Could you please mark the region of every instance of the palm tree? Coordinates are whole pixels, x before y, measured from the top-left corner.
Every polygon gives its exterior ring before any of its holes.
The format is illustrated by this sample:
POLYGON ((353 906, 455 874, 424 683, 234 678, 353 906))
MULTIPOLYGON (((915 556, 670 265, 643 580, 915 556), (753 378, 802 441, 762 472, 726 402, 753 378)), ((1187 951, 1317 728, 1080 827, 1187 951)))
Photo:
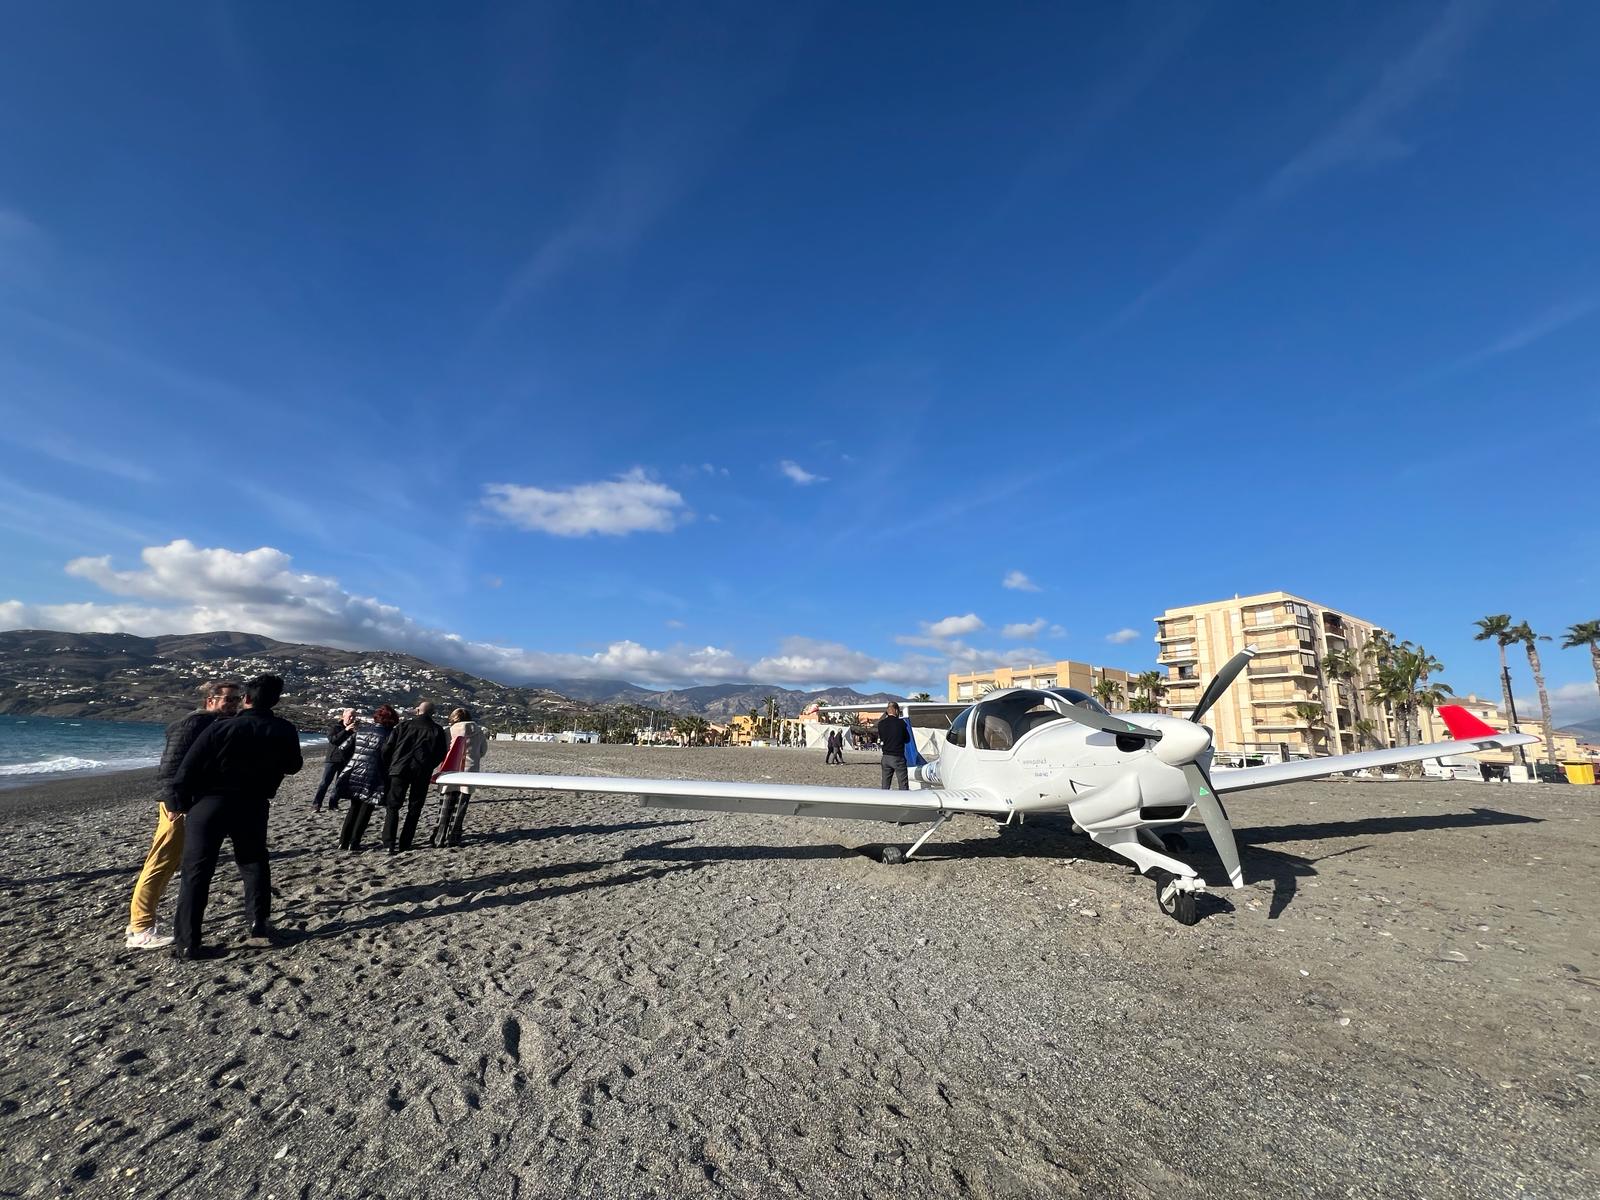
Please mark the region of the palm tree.
POLYGON ((1509 636, 1515 641, 1524 645, 1540 701, 1541 717, 1544 727, 1545 760, 1552 766, 1556 765, 1554 732, 1548 694, 1544 680, 1541 663, 1536 644, 1537 640, 1551 640, 1547 635, 1539 635, 1534 632, 1528 622, 1525 621, 1508 629, 1509 636))
MULTIPOLYGON (((1515 725, 1510 719, 1514 709, 1506 651, 1507 647, 1516 640, 1510 635, 1511 625, 1510 614, 1490 614, 1477 621, 1479 632, 1474 635, 1475 640, 1495 640, 1499 649, 1504 712, 1508 725, 1508 732, 1517 733, 1515 725)), ((1518 763, 1526 768, 1526 755, 1524 747, 1519 745, 1513 749, 1518 763)))
POLYGON ((1310 754, 1315 756, 1317 752, 1316 738, 1320 731, 1325 735, 1327 720, 1326 706, 1321 703, 1301 701, 1291 705, 1290 709, 1297 721, 1307 726, 1307 747, 1310 754))
POLYGON ((1380 747, 1394 744, 1396 731, 1394 727, 1395 712, 1389 690, 1384 683, 1384 673, 1393 656, 1394 648, 1390 632, 1380 629, 1374 629, 1367 642, 1361 647, 1360 655, 1366 666, 1370 668, 1373 679, 1365 687, 1366 696, 1384 706, 1384 719, 1381 731, 1375 738, 1380 747))
POLYGON ((767 735, 769 740, 776 740, 778 700, 776 696, 769 694, 764 698, 763 703, 767 713, 767 735))
POLYGON ((1323 668, 1330 680, 1336 683, 1339 694, 1349 700, 1352 729, 1360 722, 1359 691, 1352 683, 1361 675, 1361 662, 1356 652, 1346 649, 1330 649, 1322 661, 1323 668))
POLYGON ((1590 650, 1592 663, 1596 678, 1597 688, 1600 688, 1600 620, 1571 625, 1562 643, 1563 648, 1574 648, 1586 644, 1590 650))
POLYGON ((1120 682, 1103 677, 1093 685, 1093 695, 1108 709, 1112 709, 1123 702, 1123 688, 1120 682))
POLYGON ((1378 740, 1377 735, 1377 724, 1372 718, 1357 718, 1352 725, 1356 736, 1358 750, 1365 749, 1369 742, 1376 744, 1378 740))
POLYGON ((1158 713, 1166 689, 1163 674, 1159 671, 1154 670, 1141 673, 1132 680, 1133 695, 1129 711, 1144 713, 1158 713))
POLYGON ((909 699, 914 702, 927 702, 931 701, 931 694, 925 691, 912 695, 909 699))

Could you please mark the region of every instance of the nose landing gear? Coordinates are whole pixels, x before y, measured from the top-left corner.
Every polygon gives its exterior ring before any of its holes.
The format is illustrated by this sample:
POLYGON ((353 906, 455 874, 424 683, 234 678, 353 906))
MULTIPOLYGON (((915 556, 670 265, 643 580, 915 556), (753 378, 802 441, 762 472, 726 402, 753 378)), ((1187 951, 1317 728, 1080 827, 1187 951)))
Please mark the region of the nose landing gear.
POLYGON ((1150 873, 1155 883, 1157 904, 1163 913, 1185 926, 1192 926, 1198 922, 1196 895, 1206 886, 1198 880, 1178 876, 1156 867, 1150 873))

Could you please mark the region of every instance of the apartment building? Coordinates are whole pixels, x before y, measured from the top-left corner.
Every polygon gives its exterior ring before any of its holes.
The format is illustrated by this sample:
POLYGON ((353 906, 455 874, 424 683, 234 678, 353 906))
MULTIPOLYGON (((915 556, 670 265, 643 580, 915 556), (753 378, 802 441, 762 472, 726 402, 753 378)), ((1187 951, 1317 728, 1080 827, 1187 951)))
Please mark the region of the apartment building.
POLYGON ((1120 685, 1123 706, 1129 694, 1132 675, 1118 668, 1099 667, 1075 661, 1061 660, 1053 663, 1013 667, 1001 667, 982 672, 948 675, 948 702, 959 703, 974 700, 993 688, 1026 687, 1045 689, 1060 687, 1073 688, 1093 696, 1095 684, 1102 679, 1108 679, 1120 685))
POLYGON ((1364 689, 1374 673, 1360 652, 1378 627, 1371 622, 1290 593, 1279 591, 1165 610, 1157 619, 1158 666, 1166 673, 1165 709, 1182 717, 1194 709, 1205 685, 1232 656, 1249 645, 1259 654, 1204 719, 1215 731, 1215 744, 1220 750, 1249 751, 1286 745, 1291 754, 1352 752, 1362 747, 1355 722, 1374 719, 1376 741, 1386 744, 1387 735, 1381 713, 1371 713, 1364 689), (1364 674, 1347 683, 1329 679, 1321 666, 1332 649, 1354 651, 1364 674), (1321 724, 1298 715, 1295 704, 1321 705, 1325 717, 1321 724))

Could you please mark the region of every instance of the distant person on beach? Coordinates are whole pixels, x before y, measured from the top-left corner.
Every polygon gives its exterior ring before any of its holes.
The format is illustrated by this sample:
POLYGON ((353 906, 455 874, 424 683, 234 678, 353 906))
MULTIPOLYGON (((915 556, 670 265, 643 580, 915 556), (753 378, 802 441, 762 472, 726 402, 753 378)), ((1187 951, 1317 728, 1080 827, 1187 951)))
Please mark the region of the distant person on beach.
POLYGON ((877 737, 881 750, 881 787, 886 790, 894 788, 908 791, 908 782, 906 749, 911 737, 908 726, 902 717, 899 704, 892 701, 887 704, 886 714, 877 724, 877 737))
POLYGON ((844 736, 841 730, 831 730, 827 737, 827 754, 825 763, 842 765, 844 760, 842 754, 844 743, 844 736))
POLYGON ((401 722, 382 750, 382 758, 388 783, 385 799, 386 812, 383 833, 383 845, 390 855, 411 849, 419 817, 426 802, 428 788, 435 771, 445 757, 449 747, 449 737, 432 717, 433 706, 430 701, 421 701, 411 716, 401 722), (400 824, 400 810, 403 804, 406 809, 404 824, 400 824))
MULTIPOLYGON (((313 812, 322 811, 324 799, 334 779, 353 754, 356 728, 355 709, 345 708, 338 719, 327 726, 327 737, 329 745, 321 781, 313 800, 313 812)), ((339 797, 336 791, 328 803, 330 811, 337 810, 339 797)))
POLYGON ((344 798, 348 803, 348 809, 341 831, 339 845, 342 850, 357 852, 374 808, 383 801, 388 786, 382 763, 382 750, 400 720, 397 710, 385 703, 375 710, 371 724, 358 724, 351 742, 351 759, 339 773, 334 790, 335 799, 344 798))
POLYGON ((157 812, 157 829, 133 892, 129 925, 125 931, 125 947, 132 949, 158 949, 171 945, 173 937, 158 934, 156 911, 168 884, 181 863, 185 842, 184 816, 174 808, 173 779, 188 750, 203 731, 215 721, 235 715, 241 702, 239 685, 229 682, 210 682, 201 686, 202 707, 166 727, 165 744, 156 779, 161 802, 157 812))
MULTIPOLYGON (((487 734, 474 720, 470 709, 458 708, 450 713, 450 748, 446 756, 446 763, 452 771, 478 772, 488 745, 487 734), (457 756, 460 762, 452 762, 457 756)), ((470 799, 470 788, 444 788, 439 820, 429 839, 430 845, 458 847, 463 844, 466 813, 470 799)))
POLYGON ((201 927, 224 837, 232 841, 234 857, 243 878, 248 946, 273 946, 277 939, 270 923, 271 896, 267 844, 269 805, 284 777, 302 770, 303 763, 298 732, 292 723, 272 714, 284 690, 282 678, 268 673, 245 682, 244 707, 237 717, 212 723, 198 737, 179 766, 173 785, 178 811, 185 812, 188 825, 175 930, 174 957, 185 959, 216 957, 221 951, 204 946, 201 927))

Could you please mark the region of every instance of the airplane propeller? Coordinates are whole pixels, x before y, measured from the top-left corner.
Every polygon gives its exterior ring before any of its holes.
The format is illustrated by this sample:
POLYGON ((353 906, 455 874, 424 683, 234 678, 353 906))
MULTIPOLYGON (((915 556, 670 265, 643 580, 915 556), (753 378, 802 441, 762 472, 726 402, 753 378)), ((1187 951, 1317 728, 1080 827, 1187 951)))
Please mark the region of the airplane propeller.
MULTIPOLYGON (((1184 761, 1174 764, 1180 766, 1194 801, 1194 806, 1203 822, 1234 887, 1243 887, 1242 871, 1235 838, 1227 815, 1206 772, 1198 763, 1198 750, 1184 761)), ((1200 719, 1219 699, 1256 654, 1255 649, 1245 648, 1231 658, 1218 672, 1206 687, 1189 718, 1206 736, 1201 750, 1209 748, 1211 741, 1210 731, 1200 724, 1200 719)))
POLYGON ((1119 717, 1100 712, 1081 704, 1067 703, 1065 706, 1072 720, 1087 727, 1109 733, 1143 738, 1150 741, 1160 740, 1163 734, 1159 731, 1135 724, 1119 717))

